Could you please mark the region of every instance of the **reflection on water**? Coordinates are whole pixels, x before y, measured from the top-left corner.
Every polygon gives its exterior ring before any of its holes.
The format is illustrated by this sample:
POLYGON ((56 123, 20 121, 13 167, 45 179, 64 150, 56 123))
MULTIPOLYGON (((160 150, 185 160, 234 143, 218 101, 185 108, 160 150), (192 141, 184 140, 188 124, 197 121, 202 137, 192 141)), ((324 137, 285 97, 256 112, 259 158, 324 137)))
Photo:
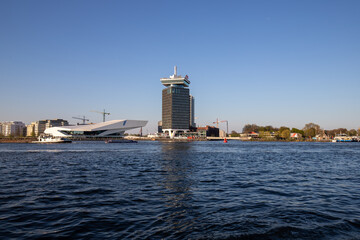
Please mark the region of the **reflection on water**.
POLYGON ((164 219, 169 224, 174 232, 174 230, 181 234, 181 232, 185 233, 193 224, 196 216, 192 206, 192 188, 194 181, 192 176, 193 170, 190 154, 191 144, 189 143, 163 143, 161 147, 162 151, 160 160, 161 168, 165 171, 164 178, 162 183, 166 191, 163 192, 163 195, 166 199, 166 203, 167 213, 164 219))

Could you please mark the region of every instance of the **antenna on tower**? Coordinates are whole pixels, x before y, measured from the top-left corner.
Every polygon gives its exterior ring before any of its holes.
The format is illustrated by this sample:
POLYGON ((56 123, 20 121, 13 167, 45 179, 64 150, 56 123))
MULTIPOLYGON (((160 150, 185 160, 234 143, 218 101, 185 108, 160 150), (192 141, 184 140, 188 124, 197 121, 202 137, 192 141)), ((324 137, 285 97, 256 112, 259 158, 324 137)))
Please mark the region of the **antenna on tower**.
POLYGON ((174 75, 177 76, 177 66, 174 66, 174 75))

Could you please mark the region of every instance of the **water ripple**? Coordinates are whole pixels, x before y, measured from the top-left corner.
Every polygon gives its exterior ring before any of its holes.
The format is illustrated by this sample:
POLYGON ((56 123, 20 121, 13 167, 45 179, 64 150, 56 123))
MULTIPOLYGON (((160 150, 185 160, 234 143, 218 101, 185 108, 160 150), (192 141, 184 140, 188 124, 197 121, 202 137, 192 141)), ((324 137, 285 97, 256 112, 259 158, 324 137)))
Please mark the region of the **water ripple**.
POLYGON ((127 144, 79 143, 64 145, 0 144, 0 236, 11 239, 66 238, 97 239, 101 238, 138 239, 360 239, 360 190, 358 186, 360 179, 359 166, 360 144, 266 143, 228 141, 228 145, 221 142, 168 143, 152 142, 140 142, 134 145, 127 144))

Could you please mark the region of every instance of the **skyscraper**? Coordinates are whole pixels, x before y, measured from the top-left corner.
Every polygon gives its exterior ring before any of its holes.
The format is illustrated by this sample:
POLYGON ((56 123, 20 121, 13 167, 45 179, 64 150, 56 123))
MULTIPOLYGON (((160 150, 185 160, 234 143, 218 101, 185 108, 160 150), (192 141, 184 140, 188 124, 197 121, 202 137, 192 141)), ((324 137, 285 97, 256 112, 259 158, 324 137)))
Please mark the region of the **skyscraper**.
POLYGON ((193 103, 193 98, 191 99, 189 92, 189 86, 190 82, 187 75, 183 78, 181 75, 177 75, 177 68, 175 65, 174 70, 174 75, 172 75, 168 78, 161 78, 160 81, 166 88, 162 90, 162 128, 163 132, 168 132, 170 137, 173 138, 177 132, 187 132, 192 124, 191 113, 191 108, 194 109, 193 103), (189 103, 192 102, 192 108, 189 103))

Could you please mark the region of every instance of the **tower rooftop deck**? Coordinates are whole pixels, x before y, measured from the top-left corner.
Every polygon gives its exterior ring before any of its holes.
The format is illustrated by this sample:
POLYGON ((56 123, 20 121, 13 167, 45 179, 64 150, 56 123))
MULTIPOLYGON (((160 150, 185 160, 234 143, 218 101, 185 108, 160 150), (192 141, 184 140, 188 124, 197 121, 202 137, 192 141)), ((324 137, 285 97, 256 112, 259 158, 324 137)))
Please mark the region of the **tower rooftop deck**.
POLYGON ((171 85, 182 85, 186 87, 188 87, 190 83, 190 81, 185 77, 177 76, 173 78, 161 78, 160 80, 163 85, 167 87, 171 85))
POLYGON ((180 76, 182 75, 177 75, 177 68, 175 65, 174 70, 174 75, 172 75, 168 78, 161 78, 160 80, 163 85, 167 87, 173 85, 181 85, 185 87, 188 87, 190 84, 190 82, 187 75, 184 77, 180 76))

